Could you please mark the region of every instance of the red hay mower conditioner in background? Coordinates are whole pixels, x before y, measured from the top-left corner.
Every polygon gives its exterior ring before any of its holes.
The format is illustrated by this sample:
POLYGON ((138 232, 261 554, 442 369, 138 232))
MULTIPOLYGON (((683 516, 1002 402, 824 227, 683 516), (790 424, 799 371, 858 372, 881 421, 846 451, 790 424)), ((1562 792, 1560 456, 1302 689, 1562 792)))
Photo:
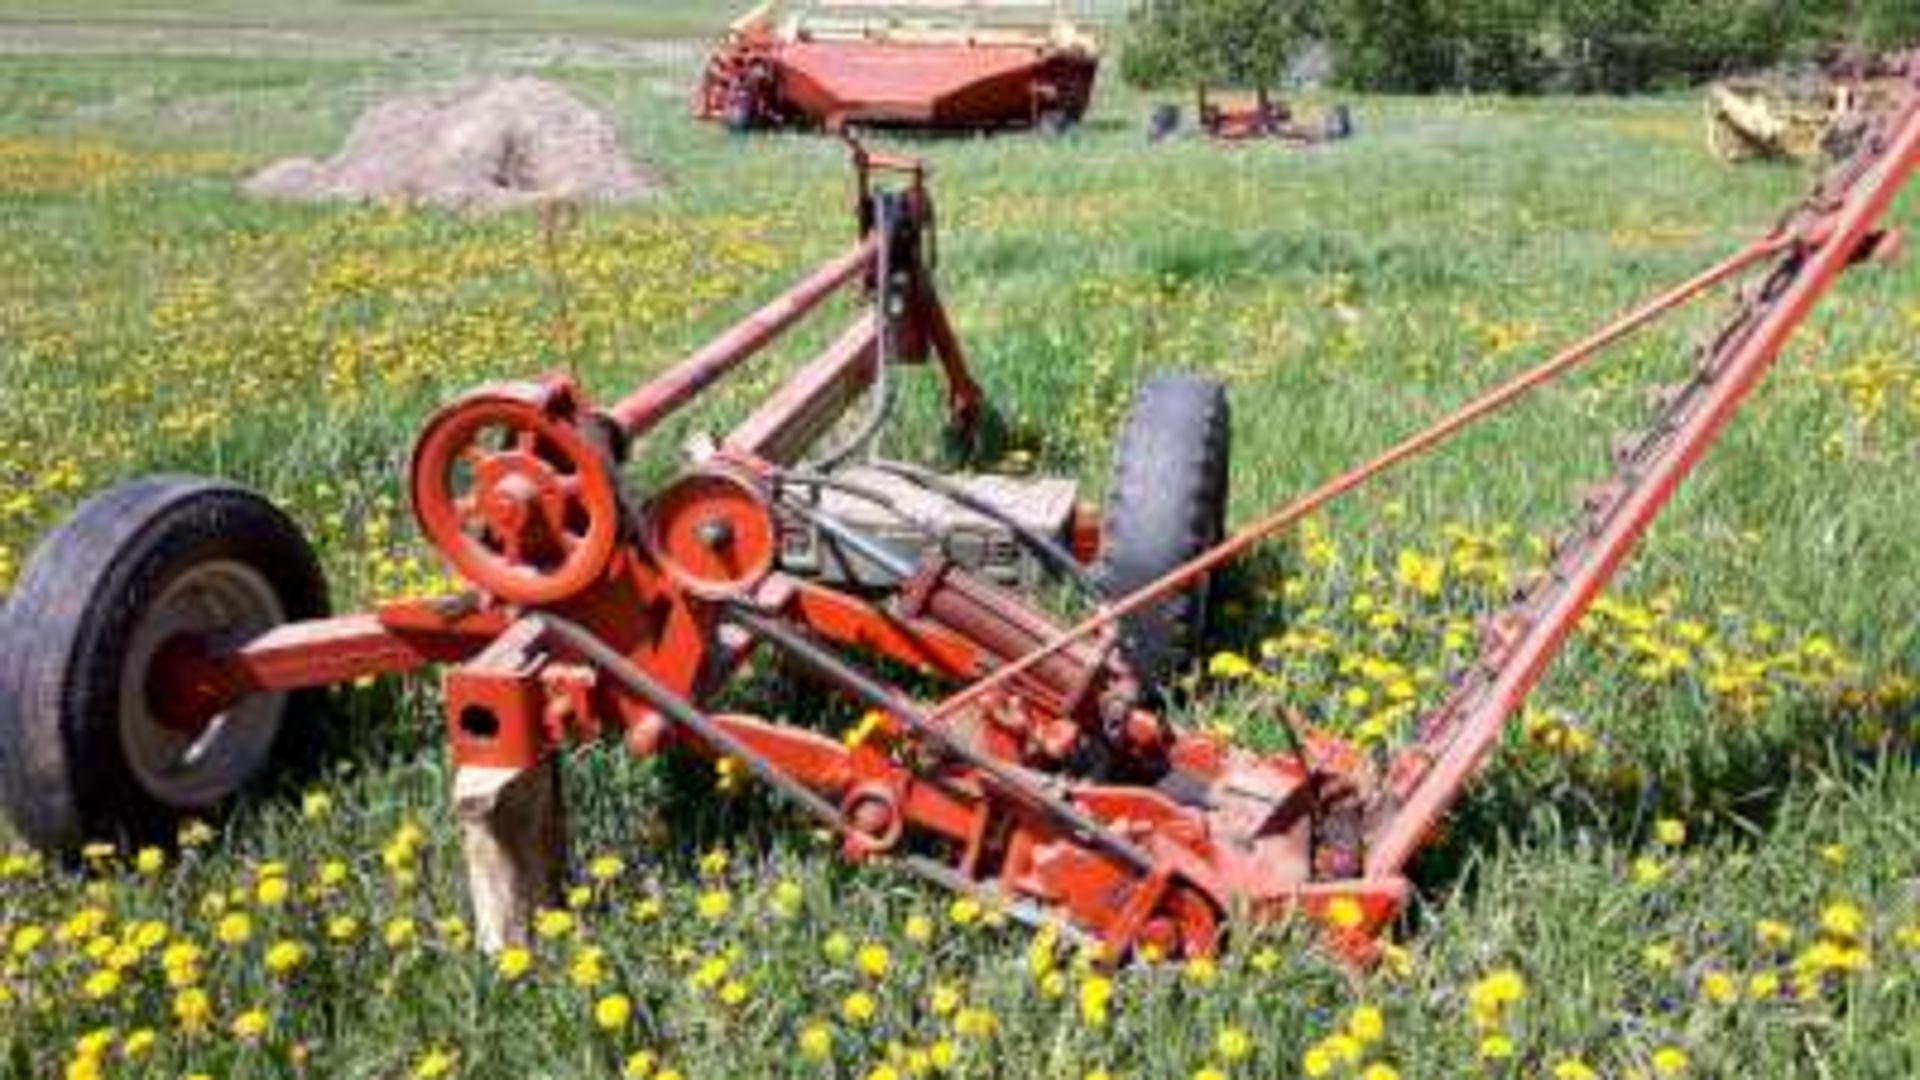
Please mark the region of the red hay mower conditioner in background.
POLYGON ((178 816, 216 808, 268 770, 278 750, 310 723, 315 690, 371 676, 442 667, 446 726, 479 932, 489 946, 519 939, 562 882, 560 751, 589 742, 650 756, 669 746, 735 762, 840 839, 847 857, 899 866, 1032 919, 1059 919, 1119 958, 1140 947, 1174 958, 1216 950, 1228 918, 1314 917, 1350 955, 1361 955, 1409 897, 1408 866, 1443 821, 1584 612, 1821 298, 1849 268, 1897 247, 1878 222, 1920 161, 1920 68, 1809 197, 1753 242, 1381 454, 1221 540, 1229 427, 1223 387, 1187 376, 1149 381, 1120 440, 1113 496, 1103 518, 1079 506, 1067 482, 945 475, 878 456, 873 438, 886 422, 900 368, 937 361, 955 425, 972 425, 984 404, 940 301, 929 259, 932 204, 918 164, 856 151, 859 234, 853 245, 747 320, 627 396, 600 403, 566 376, 484 385, 444 406, 415 441, 408 486, 419 527, 468 588, 331 617, 315 557, 294 523, 260 497, 227 483, 169 476, 137 480, 93 498, 37 547, 0 624, 0 788, 20 834, 48 849, 167 835, 178 816), (1260 755, 1170 723, 1153 694, 1205 617, 1207 576, 1257 543, 1594 358, 1599 351, 1717 285, 1745 276, 1727 319, 1658 402, 1650 427, 1615 447, 1612 476, 1592 489, 1540 575, 1484 626, 1482 651, 1401 748, 1366 752, 1277 715, 1294 737, 1288 752, 1260 755), (858 318, 731 432, 692 444, 677 475, 646 492, 623 481, 622 464, 638 453, 661 454, 660 423, 844 288, 866 297, 858 318), (757 656, 807 671, 865 715, 857 737, 712 708, 724 686, 757 656), (1041 573, 1082 592, 1090 613, 1071 626, 1039 603, 1041 573), (923 674, 912 691, 885 678, 902 664, 923 674))
POLYGON ((1073 23, 1058 0, 817 0, 786 4, 764 3, 736 21, 709 61, 694 99, 695 116, 741 130, 799 127, 837 131, 851 125, 960 130, 1031 127, 1058 132, 1080 121, 1088 106, 1100 58, 1092 38, 1073 23))

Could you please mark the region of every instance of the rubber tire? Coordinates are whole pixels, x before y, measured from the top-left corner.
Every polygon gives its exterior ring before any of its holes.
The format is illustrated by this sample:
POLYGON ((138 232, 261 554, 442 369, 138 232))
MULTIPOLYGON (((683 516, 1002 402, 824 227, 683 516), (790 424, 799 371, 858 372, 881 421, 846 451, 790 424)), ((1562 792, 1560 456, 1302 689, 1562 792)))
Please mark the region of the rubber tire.
MULTIPOLYGON (((147 605, 181 572, 210 560, 231 560, 251 567, 271 585, 288 620, 320 618, 328 613, 327 591, 316 556, 296 524, 261 496, 231 483, 171 475, 138 479, 90 499, 36 547, 0 620, 0 800, 21 837, 41 850, 69 854, 88 841, 169 842, 183 817, 215 814, 221 806, 185 807, 164 804, 137 782, 121 746, 118 700, 125 652, 147 605)), ((314 748, 323 691, 290 694, 264 773, 314 748)))
POLYGON ((728 102, 724 112, 723 123, 727 131, 735 135, 750 135, 756 127, 756 111, 750 100, 742 99, 728 102))
MULTIPOLYGON (((1102 550, 1101 582, 1109 597, 1120 597, 1159 578, 1218 543, 1223 535, 1229 482, 1230 411, 1223 383, 1187 373, 1153 376, 1138 389, 1116 448, 1102 550)), ((1212 582, 1211 577, 1121 619, 1122 652, 1145 689, 1155 692, 1193 659, 1204 634, 1212 582)))
POLYGON ((1147 141, 1151 144, 1157 144, 1178 134, 1181 123, 1181 110, 1179 105, 1171 103, 1159 103, 1152 107, 1147 127, 1147 141))
POLYGON ((1321 136, 1324 141, 1339 141, 1351 138, 1354 133, 1354 125, 1350 107, 1343 103, 1333 105, 1323 119, 1321 136))

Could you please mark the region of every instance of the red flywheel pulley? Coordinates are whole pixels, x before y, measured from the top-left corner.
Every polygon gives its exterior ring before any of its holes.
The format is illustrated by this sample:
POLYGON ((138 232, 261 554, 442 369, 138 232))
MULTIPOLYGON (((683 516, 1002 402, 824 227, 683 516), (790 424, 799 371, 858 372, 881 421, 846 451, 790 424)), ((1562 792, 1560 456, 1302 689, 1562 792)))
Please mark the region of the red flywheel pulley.
POLYGON ((587 589, 604 575, 621 532, 621 509, 611 456, 580 426, 577 396, 569 380, 490 384, 460 398, 433 417, 415 447, 411 473, 412 502, 422 529, 459 575, 480 589, 510 604, 534 606, 558 603, 587 589))

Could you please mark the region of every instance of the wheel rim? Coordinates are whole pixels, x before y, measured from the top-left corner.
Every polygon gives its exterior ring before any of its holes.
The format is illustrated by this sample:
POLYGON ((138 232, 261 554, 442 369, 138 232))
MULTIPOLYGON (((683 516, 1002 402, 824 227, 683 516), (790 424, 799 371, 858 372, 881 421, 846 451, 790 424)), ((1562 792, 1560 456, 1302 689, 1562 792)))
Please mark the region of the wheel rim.
POLYGON ((241 642, 286 622, 285 608, 272 584, 255 569, 234 561, 216 561, 192 567, 169 583, 136 625, 121 676, 120 741, 129 770, 149 795, 163 804, 183 808, 205 808, 221 802, 257 776, 267 764, 284 719, 287 695, 280 693, 252 694, 192 732, 165 724, 148 699, 149 669, 156 654, 169 641, 182 634, 200 634, 217 647, 241 642))

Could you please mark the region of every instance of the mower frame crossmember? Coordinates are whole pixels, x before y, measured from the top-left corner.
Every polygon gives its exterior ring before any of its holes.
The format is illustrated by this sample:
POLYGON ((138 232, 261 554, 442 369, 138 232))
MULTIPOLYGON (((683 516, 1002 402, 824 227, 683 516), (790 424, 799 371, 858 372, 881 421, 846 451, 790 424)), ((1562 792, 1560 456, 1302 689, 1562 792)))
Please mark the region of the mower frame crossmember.
POLYGON ((410 487, 420 526, 471 591, 386 605, 372 613, 293 623, 237 643, 180 638, 158 650, 150 694, 182 728, 206 723, 244 697, 445 665, 445 718, 482 942, 518 941, 536 907, 556 899, 561 869, 557 755, 570 744, 617 740, 641 756, 673 746, 736 762, 838 835, 849 858, 889 860, 1037 918, 1062 918, 1117 958, 1142 947, 1171 957, 1212 951, 1229 914, 1271 919, 1300 911, 1324 923, 1335 946, 1361 957, 1409 896, 1408 867, 1495 747, 1504 727, 1594 598, 1772 364, 1796 328, 1848 267, 1896 247, 1878 222, 1920 161, 1920 64, 1912 64, 1904 94, 1808 197, 1763 237, 1421 431, 1071 627, 932 551, 913 558, 827 522, 814 522, 893 578, 877 595, 831 587, 783 573, 777 561, 781 522, 806 510, 785 493, 820 479, 802 455, 889 366, 938 358, 955 424, 974 424, 984 403, 937 297, 930 258, 933 207, 919 164, 855 149, 860 235, 855 245, 749 319, 614 404, 595 409, 568 377, 481 386, 433 416, 415 446, 410 487), (1589 495, 1540 577, 1485 626, 1483 650, 1402 750, 1378 757, 1311 730, 1290 753, 1262 756, 1168 723, 1122 656, 1121 620, 1166 599, 1318 509, 1590 361, 1604 348, 1726 281, 1763 267, 1683 383, 1662 395, 1653 427, 1616 449, 1616 473, 1589 495), (693 450, 688 468, 643 499, 621 489, 616 468, 640 438, 842 289, 858 284, 870 301, 854 324, 729 435, 693 450), (848 738, 707 707, 749 658, 764 651, 806 670, 868 714, 848 738), (957 689, 931 705, 861 666, 861 657, 888 659, 957 689))

